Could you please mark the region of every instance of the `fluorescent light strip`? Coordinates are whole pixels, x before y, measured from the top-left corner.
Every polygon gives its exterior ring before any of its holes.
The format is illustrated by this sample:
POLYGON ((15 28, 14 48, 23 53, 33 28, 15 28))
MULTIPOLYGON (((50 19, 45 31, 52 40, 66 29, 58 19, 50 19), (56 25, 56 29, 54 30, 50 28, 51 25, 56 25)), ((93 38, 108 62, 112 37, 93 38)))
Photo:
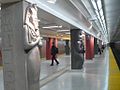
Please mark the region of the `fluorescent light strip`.
POLYGON ((94 0, 91 0, 92 3, 95 10, 97 10, 97 8, 96 4, 94 0))
POLYGON ((55 4, 56 0, 47 0, 48 4, 49 3, 55 4))
POLYGON ((103 10, 101 8, 100 13, 100 15, 103 16, 104 14, 103 15, 103 10))
MULTIPOLYGON (((103 30, 106 30, 107 29, 103 27, 107 27, 106 26, 103 20, 104 20, 104 16, 102 8, 101 0, 97 1, 97 4, 95 0, 91 0, 92 3, 94 8, 96 8, 97 6, 96 13, 100 23, 103 30), (95 6, 95 4, 96 4, 96 5, 95 6), (103 17, 102 18, 102 16, 103 16, 103 17)), ((103 31, 102 32, 102 33, 106 34, 102 36, 106 37, 108 35, 103 31)))
POLYGON ((64 34, 70 34, 70 32, 66 33, 64 34))
POLYGON ((66 32, 71 30, 59 30, 56 32, 66 32))
POLYGON ((102 6, 101 0, 97 0, 97 3, 99 10, 103 7, 102 6))
POLYGON ((44 28, 62 28, 62 26, 47 26, 45 27, 41 27, 44 28))

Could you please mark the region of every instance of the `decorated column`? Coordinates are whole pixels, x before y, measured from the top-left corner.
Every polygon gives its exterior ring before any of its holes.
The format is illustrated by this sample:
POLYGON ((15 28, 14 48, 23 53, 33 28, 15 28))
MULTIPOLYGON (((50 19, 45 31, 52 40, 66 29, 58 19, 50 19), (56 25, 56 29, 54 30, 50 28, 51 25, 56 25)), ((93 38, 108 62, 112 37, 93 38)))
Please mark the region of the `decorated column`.
POLYGON ((39 85, 40 67, 40 56, 38 46, 41 44, 40 39, 40 35, 38 25, 37 11, 37 7, 35 4, 31 4, 24 1, 15 2, 11 2, 9 3, 5 0, 2 0, 2 2, 6 1, 5 3, 2 3, 2 16, 1 20, 2 24, 1 26, 2 30, 2 48, 3 62, 4 86, 4 90, 38 90, 40 89, 39 85))
POLYGON ((82 69, 83 67, 84 59, 83 52, 81 52, 80 47, 81 42, 80 44, 81 40, 80 42, 81 39, 80 38, 81 30, 80 29, 72 29, 71 32, 71 68, 74 69, 82 69))

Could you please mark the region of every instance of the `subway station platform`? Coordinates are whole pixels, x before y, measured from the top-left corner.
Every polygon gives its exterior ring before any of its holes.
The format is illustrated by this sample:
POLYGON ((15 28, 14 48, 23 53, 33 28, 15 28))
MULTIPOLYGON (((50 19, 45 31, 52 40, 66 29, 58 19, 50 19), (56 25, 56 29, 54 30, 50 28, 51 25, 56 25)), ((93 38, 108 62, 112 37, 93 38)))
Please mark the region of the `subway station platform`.
POLYGON ((105 54, 100 55, 96 55, 96 57, 92 60, 85 60, 84 67, 82 70, 71 70, 69 67, 69 70, 68 70, 63 74, 57 78, 54 79, 50 82, 43 86, 42 86, 40 90, 108 90, 108 70, 109 62, 108 58, 109 60, 108 50, 107 50, 103 53, 105 54))
MULTIPOLYGON (((94 59, 92 60, 85 60, 84 64, 84 68, 80 70, 71 70, 70 67, 70 56, 63 55, 59 57, 58 58, 58 59, 60 63, 59 65, 54 64, 54 66, 50 66, 51 60, 42 60, 41 65, 40 82, 40 90, 108 90, 108 76, 109 58, 109 50, 106 49, 102 55, 96 55, 94 59)), ((4 90, 3 85, 3 71, 1 66, 0 73, 0 90, 4 90)))
POLYGON ((0 64, 4 66, 0 66, 0 90, 61 90, 120 90, 120 29, 120 0, 1 0, 0 3, 0 64), (43 60, 41 59, 39 64, 39 50, 40 52, 40 56, 47 59, 51 59, 51 48, 54 41, 55 46, 59 49, 59 54, 63 54, 57 57, 60 63, 59 65, 54 64, 54 66, 50 66, 52 60, 43 60), (66 56, 64 53, 69 54, 71 50, 71 55, 66 56), (105 48, 104 52, 101 55, 101 51, 105 48), (84 60, 84 56, 83 53, 85 53, 85 58, 88 60, 84 60), (41 70, 40 73, 40 79, 39 76, 39 70, 41 70), (40 63, 41 67, 39 69, 40 63), (97 55, 95 54, 100 53, 97 55), (27 52, 30 51, 30 53, 27 52))

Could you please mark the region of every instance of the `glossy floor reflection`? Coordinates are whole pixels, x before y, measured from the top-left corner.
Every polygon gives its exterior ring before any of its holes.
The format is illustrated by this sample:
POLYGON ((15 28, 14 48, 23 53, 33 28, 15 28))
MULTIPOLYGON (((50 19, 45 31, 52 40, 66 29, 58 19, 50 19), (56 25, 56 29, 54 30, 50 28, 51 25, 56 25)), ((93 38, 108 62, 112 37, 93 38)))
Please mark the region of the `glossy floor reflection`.
MULTIPOLYGON (((106 50, 102 55, 98 55, 92 60, 85 60, 84 67, 84 69, 80 70, 71 70, 69 69, 68 71, 57 78, 56 77, 51 80, 40 88, 40 90, 107 90, 108 84, 108 60, 109 62, 108 54, 108 50, 106 50)), ((60 70, 66 68, 66 66, 70 66, 70 56, 64 56, 63 54, 63 56, 59 58, 60 63, 57 67, 56 63, 54 66, 50 66, 51 61, 50 60, 46 61, 42 61, 41 66, 40 80, 44 80, 46 77, 50 76, 50 77, 52 76, 60 70)), ((0 69, 0 90, 4 90, 3 83, 3 72, 1 67, 0 69)))
MULTIPOLYGON (((40 76, 40 80, 44 81, 46 78, 51 76, 61 70, 65 68, 70 65, 70 56, 62 55, 58 57, 58 61, 61 63, 58 65, 57 66, 55 62, 54 65, 55 66, 50 66, 51 62, 51 60, 43 60, 45 61, 41 60, 41 67, 40 76)), ((4 90, 3 81, 3 67, 0 67, 0 90, 4 90)))
POLYGON ((107 90, 108 88, 108 64, 109 60, 108 55, 109 57, 108 53, 108 49, 103 55, 99 55, 94 58, 94 60, 90 61, 85 61, 84 68, 83 70, 70 70, 62 75, 56 79, 55 79, 49 83, 39 89, 42 90, 107 90))
POLYGON ((54 66, 50 66, 51 62, 51 60, 47 60, 42 62, 41 65, 41 71, 40 76, 40 80, 43 79, 44 79, 49 76, 53 74, 54 73, 55 73, 60 70, 65 68, 67 68, 65 67, 70 65, 70 56, 63 55, 59 57, 58 56, 59 65, 56 65, 56 62, 54 62, 54 66))

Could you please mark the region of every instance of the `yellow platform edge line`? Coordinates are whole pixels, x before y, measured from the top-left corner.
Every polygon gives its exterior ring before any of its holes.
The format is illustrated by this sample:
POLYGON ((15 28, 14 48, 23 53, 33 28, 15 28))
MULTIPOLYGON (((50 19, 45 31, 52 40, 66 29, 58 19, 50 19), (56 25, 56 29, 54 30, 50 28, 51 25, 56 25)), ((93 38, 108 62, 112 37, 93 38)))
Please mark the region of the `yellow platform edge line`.
POLYGON ((120 72, 117 64, 115 58, 111 49, 109 49, 109 60, 110 58, 109 63, 109 77, 108 90, 120 90, 120 72))

